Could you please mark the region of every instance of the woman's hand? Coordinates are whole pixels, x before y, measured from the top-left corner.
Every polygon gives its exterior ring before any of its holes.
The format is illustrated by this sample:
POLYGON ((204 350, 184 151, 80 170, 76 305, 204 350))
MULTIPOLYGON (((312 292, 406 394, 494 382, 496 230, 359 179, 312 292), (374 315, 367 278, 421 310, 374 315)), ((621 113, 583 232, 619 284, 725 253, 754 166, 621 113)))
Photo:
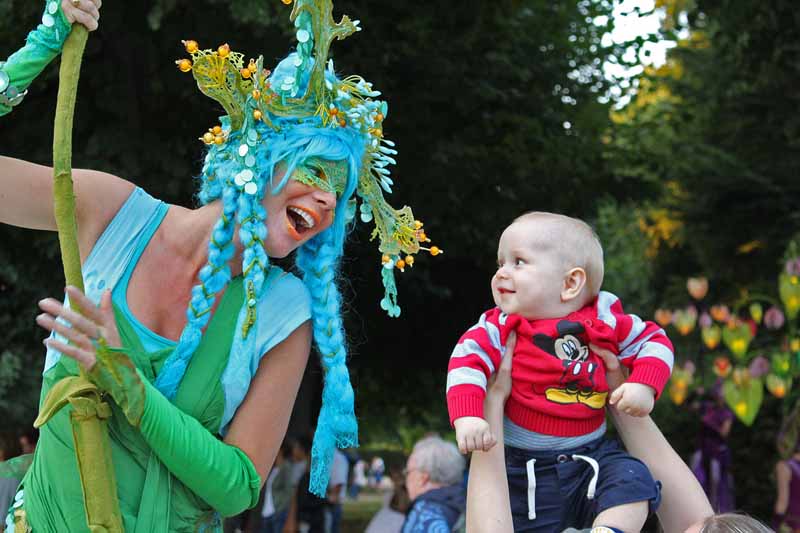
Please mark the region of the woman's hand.
POLYGON ((53 339, 45 339, 44 345, 74 359, 90 371, 96 362, 96 341, 102 337, 110 347, 120 347, 120 341, 111 301, 111 292, 107 290, 103 293, 99 308, 76 287, 68 286, 65 291, 72 305, 84 312, 83 316, 72 309, 64 307, 61 302, 53 298, 47 298, 40 301, 39 306, 44 312, 36 317, 37 324, 49 331, 54 331, 67 339, 70 344, 53 339), (67 323, 58 322, 59 317, 67 323))
POLYGON ((84 25, 88 31, 93 31, 98 28, 100 15, 99 10, 102 4, 102 0, 62 0, 61 4, 62 10, 66 18, 71 24, 78 23, 84 25))

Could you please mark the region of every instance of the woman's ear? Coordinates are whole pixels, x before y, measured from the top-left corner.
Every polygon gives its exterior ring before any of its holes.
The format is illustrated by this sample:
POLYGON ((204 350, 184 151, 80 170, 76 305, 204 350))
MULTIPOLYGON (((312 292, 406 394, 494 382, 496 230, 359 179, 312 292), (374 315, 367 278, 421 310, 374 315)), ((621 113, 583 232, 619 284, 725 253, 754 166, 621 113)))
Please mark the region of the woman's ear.
POLYGON ((561 293, 561 300, 565 303, 573 300, 581 295, 586 285, 587 279, 587 275, 584 269, 580 267, 575 267, 568 271, 565 276, 561 293))

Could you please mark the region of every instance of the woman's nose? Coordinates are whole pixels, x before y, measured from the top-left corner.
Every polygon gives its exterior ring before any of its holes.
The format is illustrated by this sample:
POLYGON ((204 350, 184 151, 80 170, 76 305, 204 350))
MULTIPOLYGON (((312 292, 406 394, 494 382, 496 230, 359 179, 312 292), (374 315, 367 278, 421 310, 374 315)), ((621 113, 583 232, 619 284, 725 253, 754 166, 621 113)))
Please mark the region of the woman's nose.
POLYGON ((322 208, 326 210, 334 210, 336 206, 336 194, 318 189, 313 192, 313 198, 316 204, 322 208))

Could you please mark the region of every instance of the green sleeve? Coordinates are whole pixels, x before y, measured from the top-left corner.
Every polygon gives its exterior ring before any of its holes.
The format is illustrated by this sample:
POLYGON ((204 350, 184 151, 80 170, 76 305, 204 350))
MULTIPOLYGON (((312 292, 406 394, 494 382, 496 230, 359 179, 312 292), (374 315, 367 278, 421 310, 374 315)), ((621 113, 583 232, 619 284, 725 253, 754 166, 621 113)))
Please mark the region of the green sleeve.
POLYGON ((89 372, 89 377, 99 388, 108 392, 121 409, 132 426, 137 427, 153 452, 172 474, 194 493, 223 516, 232 516, 256 505, 260 496, 261 479, 249 457, 237 447, 222 442, 194 418, 180 410, 149 382, 135 366, 127 353, 129 349, 107 347, 102 338, 97 345, 97 363, 89 372))
POLYGON ((250 458, 238 448, 220 441, 192 417, 179 410, 145 379, 144 411, 140 423, 140 431, 153 451, 174 476, 223 516, 232 516, 256 505, 259 499, 261 480, 250 458))
POLYGON ((47 0, 41 24, 28 35, 25 46, 10 56, 6 62, 0 62, 0 117, 10 112, 12 108, 20 103, 31 83, 60 52, 67 37, 71 30, 71 26, 64 15, 57 0, 47 0))

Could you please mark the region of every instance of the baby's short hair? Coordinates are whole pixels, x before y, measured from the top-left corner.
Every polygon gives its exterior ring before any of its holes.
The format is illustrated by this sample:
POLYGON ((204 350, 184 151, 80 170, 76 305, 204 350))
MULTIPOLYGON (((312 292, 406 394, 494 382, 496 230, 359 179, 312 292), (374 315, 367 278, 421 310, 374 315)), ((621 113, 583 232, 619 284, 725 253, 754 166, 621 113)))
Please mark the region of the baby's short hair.
POLYGON ((598 236, 591 226, 584 221, 579 219, 560 214, 546 212, 532 211, 517 217, 514 222, 532 221, 539 222, 546 222, 551 224, 548 237, 554 248, 561 256, 568 268, 580 267, 587 273, 587 294, 591 299, 598 294, 604 277, 604 268, 603 249, 598 236))

